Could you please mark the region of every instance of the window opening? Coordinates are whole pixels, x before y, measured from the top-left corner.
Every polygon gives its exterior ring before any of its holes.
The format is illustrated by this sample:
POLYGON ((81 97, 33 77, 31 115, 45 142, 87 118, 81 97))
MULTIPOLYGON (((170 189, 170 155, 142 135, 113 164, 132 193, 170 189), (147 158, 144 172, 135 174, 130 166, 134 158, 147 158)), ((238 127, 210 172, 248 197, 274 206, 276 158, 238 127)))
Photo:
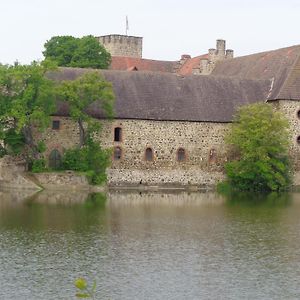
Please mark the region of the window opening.
POLYGON ((209 162, 211 163, 215 163, 216 161, 217 154, 215 149, 211 149, 209 153, 209 162))
POLYGON ((122 156, 122 149, 119 147, 115 147, 114 150, 114 160, 120 160, 122 156))
POLYGON ((57 130, 60 128, 60 121, 58 120, 53 120, 52 123, 52 129, 57 130))
POLYGON ((114 129, 114 141, 119 142, 121 141, 122 129, 123 128, 117 127, 114 129))
POLYGON ((185 150, 186 149, 180 148, 179 148, 177 152, 177 160, 180 162, 184 161, 186 157, 185 150))
POLYGON ((151 148, 147 148, 145 152, 145 155, 146 161, 153 161, 153 150, 151 148))

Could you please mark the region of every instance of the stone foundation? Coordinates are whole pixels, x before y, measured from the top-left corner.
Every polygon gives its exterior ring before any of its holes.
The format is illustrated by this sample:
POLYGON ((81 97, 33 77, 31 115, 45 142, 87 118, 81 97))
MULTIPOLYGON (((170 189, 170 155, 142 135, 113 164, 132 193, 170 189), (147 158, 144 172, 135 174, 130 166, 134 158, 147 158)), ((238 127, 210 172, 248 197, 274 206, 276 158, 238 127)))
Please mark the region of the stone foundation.
POLYGON ((219 182, 225 179, 225 175, 221 172, 209 172, 209 173, 199 170, 180 171, 178 170, 138 170, 116 169, 109 169, 108 172, 108 186, 127 186, 134 185, 161 186, 186 187, 191 186, 200 187, 213 187, 219 182))

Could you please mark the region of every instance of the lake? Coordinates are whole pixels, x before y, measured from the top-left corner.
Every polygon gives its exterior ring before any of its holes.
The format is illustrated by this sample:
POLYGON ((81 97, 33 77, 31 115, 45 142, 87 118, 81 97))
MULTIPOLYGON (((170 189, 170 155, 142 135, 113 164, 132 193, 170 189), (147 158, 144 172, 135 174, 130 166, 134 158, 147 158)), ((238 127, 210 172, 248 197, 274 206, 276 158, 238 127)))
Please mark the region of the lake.
POLYGON ((42 192, 32 196, 29 191, 0 191, 0 257, 1 261, 0 278, 0 299, 75 299, 74 279, 84 276, 91 285, 96 279, 98 299, 300 299, 300 193, 288 193, 280 195, 248 195, 242 194, 225 197, 212 192, 201 193, 173 192, 158 193, 152 192, 146 193, 119 191, 111 191, 107 195, 99 194, 88 195, 83 192, 42 192))

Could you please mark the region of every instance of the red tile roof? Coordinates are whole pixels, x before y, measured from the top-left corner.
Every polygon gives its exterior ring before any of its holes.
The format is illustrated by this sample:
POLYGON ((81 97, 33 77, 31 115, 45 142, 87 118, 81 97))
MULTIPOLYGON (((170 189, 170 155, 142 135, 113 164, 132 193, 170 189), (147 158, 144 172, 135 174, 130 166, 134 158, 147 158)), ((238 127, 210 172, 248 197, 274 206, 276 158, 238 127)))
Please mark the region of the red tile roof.
POLYGON ((186 59, 186 60, 179 70, 178 69, 177 73, 184 76, 187 75, 192 75, 193 73, 193 69, 198 68, 200 65, 200 60, 202 59, 206 59, 208 58, 208 54, 204 54, 193 58, 186 59))
POLYGON ((170 73, 174 72, 174 68, 179 63, 175 61, 164 61, 154 60, 139 58, 130 57, 116 56, 112 56, 112 61, 110 67, 111 70, 130 70, 145 71, 162 72, 166 72, 170 73))

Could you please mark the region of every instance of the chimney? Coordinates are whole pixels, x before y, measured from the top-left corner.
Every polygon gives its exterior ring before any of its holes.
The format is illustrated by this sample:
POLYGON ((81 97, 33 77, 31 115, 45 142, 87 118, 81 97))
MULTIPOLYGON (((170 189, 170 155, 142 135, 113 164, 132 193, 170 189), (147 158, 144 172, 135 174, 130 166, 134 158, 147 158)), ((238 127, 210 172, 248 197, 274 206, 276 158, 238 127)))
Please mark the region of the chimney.
POLYGON ((234 57, 234 51, 231 49, 227 49, 226 52, 226 58, 229 59, 234 57))
POLYGON ((211 48, 207 51, 209 51, 209 55, 211 56, 216 54, 216 49, 212 48, 211 48))
POLYGON ((182 54, 181 56, 181 60, 191 59, 191 56, 188 54, 182 54))
POLYGON ((226 42, 225 40, 219 39, 216 41, 217 55, 220 56, 225 56, 226 42))

